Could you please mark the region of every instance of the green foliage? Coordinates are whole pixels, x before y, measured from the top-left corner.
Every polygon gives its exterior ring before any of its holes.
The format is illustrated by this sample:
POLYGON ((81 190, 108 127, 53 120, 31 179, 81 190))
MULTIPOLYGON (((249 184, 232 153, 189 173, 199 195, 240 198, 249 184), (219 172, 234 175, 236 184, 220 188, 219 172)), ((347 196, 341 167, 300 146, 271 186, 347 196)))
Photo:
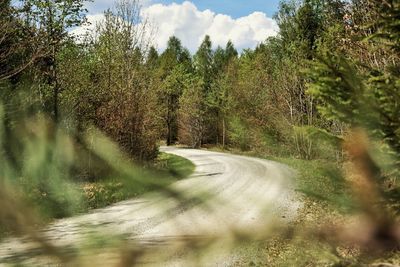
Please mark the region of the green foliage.
POLYGON ((193 148, 197 148, 201 147, 203 140, 205 132, 205 103, 204 99, 205 99, 203 90, 204 86, 204 82, 199 78, 195 76, 189 76, 186 82, 186 86, 180 99, 180 104, 181 102, 179 113, 180 114, 179 129, 180 133, 179 138, 179 142, 183 144, 187 145, 193 148))
MULTIPOLYGON (((118 174, 117 176, 107 180, 89 183, 80 184, 79 186, 82 188, 84 197, 84 204, 89 209, 100 208, 131 198, 137 197, 145 193, 151 192, 157 188, 154 185, 148 184, 139 185, 130 183, 124 179, 118 179, 118 174)), ((167 186, 175 181, 189 177, 194 170, 194 166, 193 163, 186 159, 175 155, 164 153, 160 153, 153 164, 151 164, 149 170, 143 175, 158 177, 163 186, 167 186)))
POLYGON ((60 118, 59 109, 60 103, 60 94, 62 90, 58 78, 58 65, 57 56, 59 51, 70 39, 68 32, 71 27, 79 26, 85 21, 86 9, 84 8, 85 0, 65 0, 61 1, 53 0, 42 1, 34 0, 22 0, 18 16, 20 20, 24 22, 25 27, 33 29, 32 35, 39 37, 36 39, 32 37, 33 41, 37 43, 36 46, 41 47, 41 53, 33 54, 31 64, 40 57, 36 74, 42 82, 47 84, 46 93, 49 97, 45 100, 47 102, 44 110, 53 116, 54 121, 58 122, 60 118))
POLYGON ((313 82, 309 84, 308 92, 314 96, 322 100, 324 104, 319 107, 321 113, 329 119, 338 119, 353 125, 360 125, 364 121, 370 121, 369 112, 365 112, 370 106, 366 98, 366 88, 353 65, 349 61, 342 57, 329 54, 322 59, 315 63, 312 69, 308 73, 313 82))
POLYGON ((14 130, 10 130, 1 137, 3 142, 1 147, 2 154, 2 183, 9 183, 21 190, 26 200, 37 205, 42 216, 47 216, 51 218, 68 216, 73 214, 80 210, 80 206, 81 196, 72 182, 71 177, 71 168, 75 161, 72 149, 73 144, 71 139, 66 135, 60 131, 55 130, 43 117, 39 116, 26 122, 21 122, 14 130), (7 138, 7 144, 3 141, 7 138), (11 150, 14 154, 9 153, 11 150))
POLYGON ((20 18, 20 10, 16 9, 9 0, 1 2, 0 11, 0 25, 2 25, 0 32, 0 81, 6 80, 19 74, 35 63, 36 59, 43 57, 47 51, 46 47, 41 39, 44 37, 44 34, 26 23, 20 18))
POLYGON ((336 160, 334 151, 340 146, 342 139, 330 133, 325 130, 315 127, 311 126, 295 126, 293 130, 293 135, 294 141, 298 155, 302 158, 307 159, 313 159, 317 158, 322 159, 332 159, 336 160))
POLYGON ((316 160, 310 161, 291 158, 277 158, 278 161, 285 163, 297 170, 296 189, 307 194, 318 201, 324 201, 333 207, 338 207, 343 211, 351 211, 352 200, 349 197, 347 190, 348 190, 345 178, 340 166, 335 163, 322 160, 316 160))
POLYGON ((65 0, 61 1, 51 0, 46 1, 32 0, 22 0, 23 12, 26 12, 26 18, 31 20, 28 22, 32 25, 38 25, 43 27, 47 30, 52 39, 58 34, 58 38, 65 34, 65 30, 72 27, 80 25, 84 21, 86 10, 84 7, 86 0, 65 0))
POLYGON ((237 75, 237 52, 230 40, 227 44, 225 49, 219 48, 215 51, 213 62, 214 72, 216 76, 206 97, 206 104, 208 111, 207 117, 209 117, 208 124, 215 130, 213 131, 209 129, 208 132, 212 134, 211 141, 220 144, 224 147, 227 142, 227 132, 229 115, 232 111, 233 103, 233 96, 232 92, 237 80, 236 73, 237 75))
POLYGON ((400 50, 400 3, 398 0, 388 1, 383 1, 373 0, 372 3, 377 7, 377 11, 379 19, 372 25, 378 29, 376 33, 371 37, 379 40, 385 45, 386 45, 398 53, 400 50))
POLYGON ((156 50, 154 46, 151 46, 148 53, 146 61, 146 63, 150 68, 154 68, 157 67, 159 59, 159 55, 157 50, 156 50))
POLYGON ((380 15, 379 19, 374 26, 379 30, 371 37, 381 44, 387 46, 393 54, 393 61, 387 65, 383 72, 371 69, 371 77, 369 81, 371 89, 375 95, 377 110, 380 119, 379 128, 383 133, 384 140, 388 142, 391 147, 395 150, 400 158, 400 108, 398 104, 400 100, 400 60, 399 56, 400 46, 400 26, 399 22, 400 2, 396 0, 390 2, 378 3, 378 10, 380 15))
MULTIPOLYGON (((340 52, 335 54, 329 53, 322 56, 318 61, 313 63, 313 67, 307 72, 312 81, 309 85, 309 93, 322 101, 319 109, 324 116, 331 120, 338 120, 354 126, 368 128, 375 137, 386 141, 399 155, 400 151, 400 137, 399 132, 400 126, 399 122, 400 112, 398 105, 400 98, 400 81, 398 57, 393 60, 393 64, 386 64, 386 68, 382 70, 374 66, 368 66, 366 72, 360 73, 358 70, 364 67, 357 62, 346 58, 340 52)), ((399 8, 398 4, 394 3, 392 5, 382 4, 387 8, 380 10, 381 18, 373 26, 379 31, 369 37, 385 45, 389 44, 389 48, 395 50, 400 38, 391 38, 398 33, 398 29, 393 24, 392 16, 399 8)), ((369 45, 374 45, 372 40, 369 45)))
POLYGON ((94 71, 89 73, 90 82, 94 89, 90 97, 94 105, 95 119, 95 125, 116 141, 126 152, 138 161, 145 161, 154 159, 158 154, 157 140, 160 124, 159 115, 157 111, 156 82, 152 71, 148 71, 144 58, 145 52, 145 45, 148 41, 144 32, 146 29, 131 30, 137 26, 140 7, 137 2, 122 1, 113 12, 109 11, 105 14, 105 22, 98 27, 99 38, 91 48, 90 52, 94 53, 94 59, 89 53, 89 59, 94 61, 94 71), (127 23, 120 23, 122 17, 127 23))
POLYGON ((186 77, 191 71, 191 57, 187 49, 183 48, 180 40, 174 36, 169 39, 166 50, 161 55, 159 61, 159 74, 161 81, 159 100, 159 105, 161 109, 161 115, 163 119, 163 123, 165 126, 165 133, 163 133, 166 140, 167 145, 173 145, 178 139, 178 112, 180 105, 179 100, 184 90, 186 77))
POLYGON ((178 114, 180 105, 179 100, 183 93, 186 87, 186 82, 188 74, 184 65, 178 64, 173 67, 169 74, 162 82, 162 86, 161 91, 159 96, 159 100, 161 109, 161 113, 165 124, 167 132, 165 133, 167 141, 167 145, 171 145, 177 141, 178 137, 178 114))
POLYGON ((230 121, 230 125, 229 137, 233 145, 237 146, 238 147, 243 151, 249 150, 251 146, 251 136, 249 132, 248 126, 247 126, 240 120, 241 119, 236 117, 231 120, 230 121))
POLYGON ((90 208, 99 208, 123 200, 134 197, 152 190, 162 190, 167 191, 167 186, 177 180, 187 177, 195 169, 190 161, 176 156, 162 154, 157 161, 156 167, 150 165, 151 168, 145 169, 134 165, 131 160, 120 151, 115 144, 95 130, 88 132, 79 140, 69 135, 61 128, 56 127, 54 123, 40 115, 24 118, 12 129, 4 127, 4 113, 1 105, 0 112, 0 155, 1 159, 0 164, 1 202, 0 223, 1 235, 6 231, 18 234, 30 233, 30 228, 34 228, 51 219, 75 215, 90 208), (87 182, 77 181, 74 170, 78 167, 87 170, 96 160, 101 161, 106 171, 99 176, 97 182, 87 182), (86 162, 87 154, 82 153, 81 149, 87 149, 86 153, 91 153, 92 161, 86 162))
POLYGON ((234 45, 230 40, 226 45, 225 49, 219 47, 215 50, 213 58, 213 66, 215 75, 217 76, 222 73, 226 70, 226 68, 232 60, 238 57, 238 53, 234 46, 234 45))
POLYGON ((156 169, 161 172, 166 174, 167 176, 171 176, 175 178, 176 179, 180 179, 184 178, 189 177, 190 174, 193 173, 195 167, 193 163, 190 161, 182 157, 171 154, 165 153, 160 153, 156 160, 155 165, 156 169))
POLYGON ((206 35, 204 39, 194 57, 194 65, 196 73, 202 80, 204 85, 203 91, 206 93, 210 90, 211 84, 214 77, 213 68, 213 56, 212 45, 211 41, 210 36, 206 35))

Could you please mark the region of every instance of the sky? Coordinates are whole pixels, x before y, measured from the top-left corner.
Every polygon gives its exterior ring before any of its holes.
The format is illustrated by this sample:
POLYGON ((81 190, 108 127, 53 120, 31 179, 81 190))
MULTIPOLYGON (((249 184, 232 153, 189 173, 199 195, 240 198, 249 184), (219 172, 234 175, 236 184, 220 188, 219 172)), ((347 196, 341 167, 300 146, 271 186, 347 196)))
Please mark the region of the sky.
MULTIPOLYGON (((239 51, 248 48, 253 48, 268 37, 276 35, 278 30, 276 23, 272 18, 278 8, 279 0, 177 0, 173 1, 169 0, 141 0, 143 6, 142 11, 142 15, 148 18, 156 30, 156 33, 153 38, 154 45, 162 52, 165 48, 168 40, 170 36, 174 35, 181 39, 183 45, 193 53, 195 52, 206 34, 210 35, 214 48, 218 46, 224 46, 230 39, 239 51)), ((84 32, 93 30, 95 24, 100 22, 103 18, 102 12, 112 6, 113 0, 93 0, 95 1, 86 5, 89 11, 87 18, 92 25, 75 29, 73 34, 81 34, 84 32)))

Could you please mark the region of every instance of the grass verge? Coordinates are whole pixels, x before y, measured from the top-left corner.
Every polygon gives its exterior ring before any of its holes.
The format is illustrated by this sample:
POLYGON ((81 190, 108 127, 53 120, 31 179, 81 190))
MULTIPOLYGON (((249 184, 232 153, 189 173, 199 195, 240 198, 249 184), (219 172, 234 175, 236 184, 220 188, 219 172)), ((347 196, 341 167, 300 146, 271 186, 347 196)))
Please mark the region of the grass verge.
POLYGON ((225 151, 218 148, 212 150, 262 158, 283 163, 296 170, 295 185, 304 205, 298 212, 297 218, 288 224, 289 235, 278 234, 268 240, 251 243, 239 248, 234 253, 239 257, 235 266, 287 266, 314 267, 325 266, 329 267, 360 266, 400 266, 400 253, 394 251, 385 253, 377 258, 373 256, 369 257, 361 252, 358 247, 351 244, 336 244, 322 241, 320 233, 330 233, 331 227, 346 225, 358 217, 353 211, 357 211, 356 202, 351 198, 352 194, 345 178, 342 164, 325 160, 305 160, 289 157, 273 157, 254 152, 243 152, 236 150, 225 151))
POLYGON ((339 258, 331 249, 328 245, 322 243, 307 235, 307 229, 320 227, 325 223, 341 217, 341 211, 345 212, 349 210, 352 205, 347 193, 344 179, 339 164, 322 160, 306 160, 290 157, 276 157, 252 151, 244 152, 235 149, 227 151, 219 148, 210 148, 211 150, 261 158, 274 161, 285 164, 296 171, 296 175, 294 179, 295 188, 299 195, 303 203, 303 207, 298 211, 298 215, 296 219, 288 224, 288 228, 295 229, 294 234, 289 237, 278 235, 268 240, 252 243, 238 249, 237 251, 239 258, 236 266, 333 266, 339 262, 339 258))
MULTIPOLYGON (((32 192, 33 198, 38 202, 37 207, 41 208, 40 213, 43 216, 41 224, 45 225, 57 218, 63 218, 85 213, 92 209, 102 208, 121 201, 137 197, 145 193, 158 190, 167 186, 179 180, 187 177, 193 172, 195 167, 192 162, 182 157, 171 154, 164 153, 160 153, 154 163, 145 167, 137 167, 136 177, 112 175, 107 179, 94 182, 77 183, 70 183, 75 193, 76 202, 72 208, 67 205, 61 205, 62 202, 56 202, 48 201, 49 194, 38 194, 37 190, 32 192)), ((0 240, 13 234, 11 229, 0 224, 0 240)), ((64 188, 63 192, 68 190, 64 188)))
MULTIPOLYGON (((157 187, 150 183, 137 184, 128 182, 124 179, 114 179, 109 180, 83 184, 82 188, 84 192, 84 201, 86 204, 86 209, 90 209, 101 208, 127 199, 134 198, 151 191, 157 190, 157 187)), ((175 155, 161 152, 153 164, 147 168, 148 173, 145 174, 157 177, 162 186, 167 186, 172 183, 189 176, 193 172, 195 167, 192 162, 182 157, 175 155)))

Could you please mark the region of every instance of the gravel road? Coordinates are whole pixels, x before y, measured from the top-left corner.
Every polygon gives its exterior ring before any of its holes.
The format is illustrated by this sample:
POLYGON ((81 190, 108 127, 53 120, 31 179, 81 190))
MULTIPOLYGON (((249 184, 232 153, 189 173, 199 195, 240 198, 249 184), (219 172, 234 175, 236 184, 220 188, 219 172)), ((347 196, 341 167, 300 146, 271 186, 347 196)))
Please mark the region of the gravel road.
MULTIPOLYGON (((186 237, 214 236, 229 240, 233 239, 233 232, 265 229, 270 225, 285 222, 294 218, 301 203, 297 200, 291 183, 295 173, 284 165, 271 161, 254 158, 201 150, 185 149, 163 146, 162 151, 184 157, 192 161, 196 166, 195 172, 187 179, 174 183, 172 188, 182 193, 190 201, 180 202, 174 198, 152 193, 137 199, 121 202, 106 208, 96 210, 84 215, 56 221, 44 230, 43 234, 53 243, 61 247, 78 250, 88 242, 88 236, 119 236, 135 242, 141 246, 154 247, 169 243, 173 240, 182 240, 186 237)), ((38 250, 37 245, 24 238, 9 238, 0 245, 0 266, 4 266, 17 259, 22 261, 27 265, 43 265, 44 260, 48 266, 56 266, 50 259, 37 259, 38 250)), ((185 260, 184 252, 179 251, 160 259, 143 260, 139 265, 150 266, 190 266, 185 260)), ((197 259, 201 263, 194 266, 225 266, 234 265, 234 256, 230 255, 228 247, 225 251, 208 258, 206 264, 203 259, 197 259)), ((113 256, 104 256, 99 254, 90 266, 112 266, 113 256)), ((221 249, 226 242, 217 244, 221 249)))

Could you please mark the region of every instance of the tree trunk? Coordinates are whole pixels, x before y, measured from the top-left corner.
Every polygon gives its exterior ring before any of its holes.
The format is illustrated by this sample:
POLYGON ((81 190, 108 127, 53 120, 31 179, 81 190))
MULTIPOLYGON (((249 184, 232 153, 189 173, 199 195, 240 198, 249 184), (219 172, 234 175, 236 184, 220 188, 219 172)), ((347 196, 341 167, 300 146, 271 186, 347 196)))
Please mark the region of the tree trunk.
POLYGON ((57 123, 59 119, 59 107, 58 109, 59 91, 58 84, 59 83, 55 82, 53 94, 54 94, 53 97, 54 104, 53 108, 54 122, 57 123))
POLYGON ((171 123, 168 123, 167 128, 167 146, 171 146, 172 142, 172 138, 171 134, 172 130, 171 127, 171 123))
POLYGON ((223 128, 222 131, 222 145, 224 149, 225 147, 226 129, 226 125, 225 118, 223 118, 222 123, 223 128))

